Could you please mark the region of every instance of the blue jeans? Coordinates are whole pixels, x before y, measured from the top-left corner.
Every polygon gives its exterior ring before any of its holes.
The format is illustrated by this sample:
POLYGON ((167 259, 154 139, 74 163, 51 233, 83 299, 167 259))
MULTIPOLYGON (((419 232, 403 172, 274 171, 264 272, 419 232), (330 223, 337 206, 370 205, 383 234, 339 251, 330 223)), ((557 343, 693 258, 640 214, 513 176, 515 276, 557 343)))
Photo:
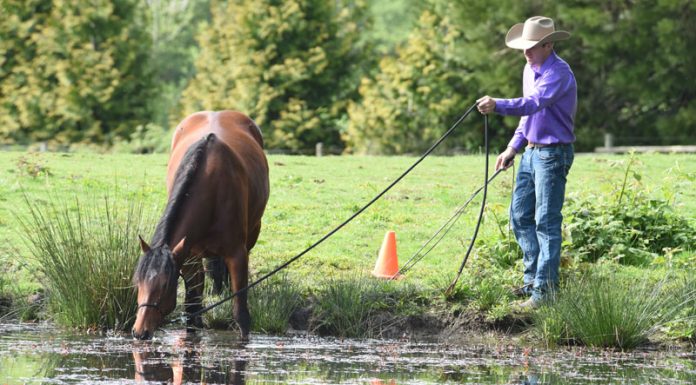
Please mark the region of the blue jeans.
POLYGON ((561 211, 564 201, 566 178, 574 160, 574 150, 572 144, 526 149, 521 158, 510 210, 512 227, 518 243, 523 251, 524 265, 524 284, 532 284, 532 299, 542 300, 548 292, 558 287, 559 278, 560 255, 562 239, 561 229, 562 219, 561 211))

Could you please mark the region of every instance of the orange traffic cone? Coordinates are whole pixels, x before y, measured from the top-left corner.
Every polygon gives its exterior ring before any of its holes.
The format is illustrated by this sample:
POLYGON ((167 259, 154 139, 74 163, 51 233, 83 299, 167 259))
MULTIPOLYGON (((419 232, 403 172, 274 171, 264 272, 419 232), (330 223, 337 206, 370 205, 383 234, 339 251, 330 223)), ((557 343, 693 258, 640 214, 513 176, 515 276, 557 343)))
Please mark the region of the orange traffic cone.
POLYGON ((394 231, 388 231, 386 234, 379 252, 378 258, 374 269, 372 273, 375 277, 391 279, 394 278, 401 278, 398 274, 399 269, 398 264, 398 259, 396 247, 396 236, 394 231))

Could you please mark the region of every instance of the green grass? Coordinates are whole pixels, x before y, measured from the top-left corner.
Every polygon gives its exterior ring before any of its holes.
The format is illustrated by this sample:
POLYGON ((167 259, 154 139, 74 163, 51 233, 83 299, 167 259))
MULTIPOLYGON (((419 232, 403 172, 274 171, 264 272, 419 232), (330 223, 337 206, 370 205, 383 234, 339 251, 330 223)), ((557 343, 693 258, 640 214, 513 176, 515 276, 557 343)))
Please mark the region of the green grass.
MULTIPOLYGON (((257 272, 266 271, 295 255, 329 231, 377 194, 414 161, 414 157, 298 157, 270 155, 271 194, 258 244, 252 253, 251 268, 257 272)), ((344 271, 368 271, 373 267, 377 252, 386 230, 396 230, 398 250, 402 260, 412 255, 481 183, 483 159, 479 156, 430 157, 365 213, 288 269, 290 275, 322 277, 344 271)), ((0 239, 7 239, 0 253, 10 254, 9 245, 18 245, 20 232, 12 212, 27 213, 22 204, 22 188, 34 197, 49 189, 60 201, 87 191, 96 196, 105 194, 117 183, 124 192, 138 192, 147 197, 149 204, 163 205, 166 198, 164 182, 167 157, 162 155, 41 154, 36 157, 48 167, 52 176, 31 177, 17 170, 17 161, 24 153, 4 152, 0 157, 0 239)), ((696 155, 641 155, 643 182, 646 189, 658 196, 671 195, 680 212, 691 218, 696 217, 696 155), (691 176, 691 180, 676 177, 678 173, 691 176), (673 186, 675 191, 665 192, 668 186, 673 186)), ((579 155, 571 171, 567 190, 569 195, 609 193, 623 176, 622 167, 609 167, 610 163, 627 159, 620 156, 579 155)), ((470 208, 440 246, 414 268, 412 276, 448 273, 455 270, 463 251, 462 243, 467 241, 475 224, 476 210, 470 208)), ((501 175, 489 188, 489 202, 506 207, 509 201, 512 172, 501 175)), ((481 239, 498 237, 498 227, 487 223, 480 232, 481 239)))
POLYGON ((131 280, 133 267, 137 261, 139 244, 133 235, 150 231, 154 226, 154 216, 149 215, 143 197, 107 196, 101 198, 77 196, 68 201, 37 202, 27 199, 25 203, 31 210, 29 215, 20 219, 33 264, 36 278, 47 290, 51 313, 57 322, 65 326, 85 328, 111 328, 123 329, 131 325, 135 315, 136 299, 131 280))
MULTIPOLYGON (((338 330, 343 322, 369 331, 361 316, 383 308, 378 297, 390 298, 406 313, 425 309, 433 303, 443 303, 459 312, 473 308, 496 318, 506 311, 510 299, 507 289, 520 284, 522 264, 512 255, 515 251, 507 238, 506 219, 512 184, 512 172, 503 173, 489 188, 489 204, 476 247, 455 292, 448 298, 442 295, 459 266, 475 224, 479 200, 475 200, 439 246, 413 268, 399 285, 412 284, 398 289, 420 299, 408 302, 407 294, 391 293, 362 282, 373 268, 385 231, 396 230, 399 257, 402 264, 442 225, 483 181, 482 156, 429 157, 372 207, 333 236, 285 270, 287 282, 300 284, 303 295, 327 298, 350 305, 353 319, 329 321, 329 310, 316 308, 323 317, 314 322, 338 330), (356 285, 372 299, 374 309, 363 309, 349 291, 356 285)), ((68 212, 75 209, 75 196, 84 203, 100 201, 98 197, 111 196, 116 189, 120 198, 112 203, 124 209, 134 199, 149 207, 162 207, 165 202, 166 155, 34 154, 0 151, 0 240, 0 260, 9 261, 0 274, 8 271, 18 278, 12 280, 13 292, 27 294, 45 287, 45 282, 35 278, 37 266, 29 248, 21 242, 23 231, 16 218, 30 216, 29 206, 23 203, 25 193, 34 206, 44 207, 51 202, 65 202, 68 212)), ((271 155, 270 160, 271 193, 260 238, 250 257, 250 268, 253 276, 260 276, 296 255, 354 213, 390 183, 417 158, 410 157, 310 157, 271 155)), ((633 166, 643 177, 629 188, 639 188, 649 196, 670 201, 681 215, 696 223, 696 155, 636 155, 639 162, 633 166)), ((567 187, 568 196, 577 199, 615 194, 624 179, 627 156, 581 154, 576 156, 567 187)), ((668 252, 650 269, 632 268, 625 279, 642 279, 645 275, 661 274, 673 264, 692 269, 693 250, 668 252)), ((120 256, 133 259, 131 270, 139 253, 128 246, 120 256)), ((572 261, 563 270, 563 279, 582 267, 572 261)), ((137 231, 127 230, 122 237, 137 243, 137 231)), ((276 326, 261 326, 257 331, 282 330, 283 320, 276 326)))
MULTIPOLYGON (((283 334, 288 330, 291 314, 302 306, 302 289, 298 283, 289 280, 285 274, 281 273, 268 279, 255 287, 248 292, 248 305, 252 320, 251 329, 254 332, 268 334, 283 334)), ((232 315, 232 306, 233 300, 223 303, 203 315, 205 323, 208 327, 225 329, 236 327, 232 315)), ((206 295, 204 301, 204 306, 210 305, 228 296, 230 292, 226 291, 222 296, 213 296, 210 283, 206 288, 206 295)))
POLYGON ((557 300, 535 313, 535 332, 550 345, 560 342, 569 341, 591 346, 631 349, 643 344, 661 328, 676 320, 681 321, 689 318, 689 314, 682 314, 683 309, 693 306, 696 296, 693 277, 682 280, 672 273, 656 282, 649 278, 638 281, 627 280, 619 275, 599 269, 594 269, 575 281, 565 285, 558 294, 557 300))

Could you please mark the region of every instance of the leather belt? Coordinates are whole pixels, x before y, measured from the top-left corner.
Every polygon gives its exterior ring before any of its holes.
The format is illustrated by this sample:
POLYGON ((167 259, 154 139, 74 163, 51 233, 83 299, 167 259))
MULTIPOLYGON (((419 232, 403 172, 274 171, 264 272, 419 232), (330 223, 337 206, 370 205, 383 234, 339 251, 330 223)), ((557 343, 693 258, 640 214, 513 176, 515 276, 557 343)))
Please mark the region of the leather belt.
POLYGON ((526 148, 540 148, 556 146, 560 146, 567 145, 564 143, 557 143, 545 144, 528 142, 526 148))

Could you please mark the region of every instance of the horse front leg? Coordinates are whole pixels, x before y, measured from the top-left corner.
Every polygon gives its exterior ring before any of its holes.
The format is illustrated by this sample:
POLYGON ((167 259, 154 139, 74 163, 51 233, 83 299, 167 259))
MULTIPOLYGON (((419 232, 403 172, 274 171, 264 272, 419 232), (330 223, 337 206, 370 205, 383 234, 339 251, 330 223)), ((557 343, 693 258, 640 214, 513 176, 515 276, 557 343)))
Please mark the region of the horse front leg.
POLYGON ((191 317, 192 314, 202 309, 202 300, 204 285, 204 273, 202 259, 193 259, 187 261, 182 269, 182 272, 184 277, 186 293, 185 298, 185 311, 187 315, 187 327, 193 327, 202 328, 203 324, 201 315, 191 317))
MULTIPOLYGON (((248 253, 246 248, 241 247, 234 254, 225 258, 225 262, 228 268, 231 284, 232 282, 232 292, 235 293, 248 285, 248 253)), ((247 304, 247 291, 234 296, 233 313, 234 318, 240 329, 242 339, 247 340, 249 334, 251 323, 251 319, 247 304)))

